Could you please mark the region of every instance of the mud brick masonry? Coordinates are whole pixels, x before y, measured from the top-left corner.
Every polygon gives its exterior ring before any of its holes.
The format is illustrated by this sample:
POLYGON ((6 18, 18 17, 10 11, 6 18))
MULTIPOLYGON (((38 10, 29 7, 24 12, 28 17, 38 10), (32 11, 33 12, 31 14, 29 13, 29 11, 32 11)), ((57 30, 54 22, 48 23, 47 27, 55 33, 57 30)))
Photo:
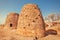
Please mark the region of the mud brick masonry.
POLYGON ((17 31, 17 34, 24 36, 26 36, 31 37, 29 36, 36 37, 34 36, 39 37, 44 37, 45 35, 45 24, 40 10, 36 4, 28 4, 24 5, 20 13, 20 14, 15 13, 13 12, 11 13, 7 16, 5 24, 5 28, 13 29, 17 29, 16 33, 17 31))

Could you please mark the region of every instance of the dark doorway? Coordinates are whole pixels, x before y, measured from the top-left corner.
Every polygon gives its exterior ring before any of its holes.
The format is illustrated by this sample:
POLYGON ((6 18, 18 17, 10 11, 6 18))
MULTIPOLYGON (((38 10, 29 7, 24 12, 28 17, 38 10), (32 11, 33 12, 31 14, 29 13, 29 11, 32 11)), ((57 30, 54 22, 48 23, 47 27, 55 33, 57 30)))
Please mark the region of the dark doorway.
POLYGON ((12 24, 10 24, 10 27, 12 27, 12 24))

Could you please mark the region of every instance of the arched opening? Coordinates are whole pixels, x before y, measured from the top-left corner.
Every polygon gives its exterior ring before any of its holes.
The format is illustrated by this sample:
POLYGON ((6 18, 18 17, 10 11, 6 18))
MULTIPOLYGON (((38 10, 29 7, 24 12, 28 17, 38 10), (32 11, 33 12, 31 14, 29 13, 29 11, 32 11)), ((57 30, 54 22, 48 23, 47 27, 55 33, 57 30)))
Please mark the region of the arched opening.
POLYGON ((12 27, 12 24, 10 24, 10 27, 12 27))
POLYGON ((57 35, 57 31, 52 29, 50 29, 46 31, 46 35, 57 35))

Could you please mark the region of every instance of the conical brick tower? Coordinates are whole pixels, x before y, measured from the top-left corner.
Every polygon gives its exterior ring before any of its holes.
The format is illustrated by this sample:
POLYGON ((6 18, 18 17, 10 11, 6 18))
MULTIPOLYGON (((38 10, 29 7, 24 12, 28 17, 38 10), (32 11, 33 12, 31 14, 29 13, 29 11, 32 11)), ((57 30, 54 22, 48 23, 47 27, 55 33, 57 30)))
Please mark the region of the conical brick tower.
POLYGON ((43 18, 41 12, 38 7, 37 5, 33 4, 28 4, 24 5, 24 7, 22 9, 21 13, 20 13, 18 22, 17 31, 18 34, 24 36, 31 36, 36 37, 34 36, 38 37, 42 37, 45 36, 45 27, 43 18))
POLYGON ((13 12, 12 12, 8 15, 7 16, 5 24, 5 28, 12 29, 16 29, 17 27, 17 23, 19 15, 17 13, 13 12))

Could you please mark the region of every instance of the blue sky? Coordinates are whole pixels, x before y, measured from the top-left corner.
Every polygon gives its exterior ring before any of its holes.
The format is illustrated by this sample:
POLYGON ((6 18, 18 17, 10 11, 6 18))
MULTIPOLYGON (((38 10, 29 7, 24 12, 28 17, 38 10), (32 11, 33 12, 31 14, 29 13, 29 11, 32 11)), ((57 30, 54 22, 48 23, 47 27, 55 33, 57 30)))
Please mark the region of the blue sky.
POLYGON ((0 24, 3 24, 6 20, 7 13, 8 14, 11 12, 15 12, 20 13, 21 10, 24 4, 28 4, 29 3, 33 4, 37 4, 40 9, 42 12, 43 17, 44 17, 51 13, 60 13, 60 0, 0 0, 0 24))

